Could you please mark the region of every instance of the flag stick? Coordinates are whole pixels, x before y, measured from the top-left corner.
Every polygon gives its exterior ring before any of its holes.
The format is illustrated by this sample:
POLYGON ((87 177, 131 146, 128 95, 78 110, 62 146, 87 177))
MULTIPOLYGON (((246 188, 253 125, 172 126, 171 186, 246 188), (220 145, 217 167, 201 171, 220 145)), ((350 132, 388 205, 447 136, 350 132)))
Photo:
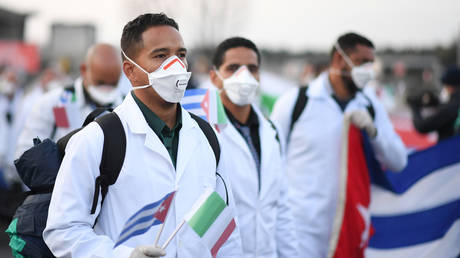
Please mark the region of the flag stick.
POLYGON ((158 233, 157 234, 154 244, 155 248, 156 247, 158 246, 158 242, 161 234, 164 228, 165 222, 163 222, 160 228, 158 233))
MULTIPOLYGON (((163 222, 159 231, 157 234, 154 244, 155 248, 156 247, 158 246, 158 242, 161 234, 163 230, 167 220, 169 216, 169 209, 168 209, 164 222, 163 222)), ((171 204, 172 206, 175 197, 175 193, 177 193, 177 189, 176 188, 172 201, 171 199, 171 204)))
POLYGON ((183 220, 181 223, 175 230, 172 234, 167 240, 163 246, 162 245, 161 249, 165 250, 165 249, 174 237, 185 223, 187 221, 183 220))

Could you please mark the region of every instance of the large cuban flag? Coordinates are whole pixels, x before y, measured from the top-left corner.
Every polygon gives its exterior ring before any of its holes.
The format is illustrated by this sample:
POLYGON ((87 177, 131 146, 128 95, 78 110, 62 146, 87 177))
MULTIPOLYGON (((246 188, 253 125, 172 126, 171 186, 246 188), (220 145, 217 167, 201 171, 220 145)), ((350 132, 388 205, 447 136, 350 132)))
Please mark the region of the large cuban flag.
POLYGON ((333 227, 328 257, 366 257, 370 258, 403 257, 457 257, 460 253, 460 135, 442 142, 425 150, 413 153, 408 157, 408 165, 403 171, 396 173, 389 171, 383 171, 375 158, 367 136, 345 120, 343 132, 341 167, 339 174, 339 194, 337 212, 333 227))
POLYGON ((349 117, 345 117, 343 126, 340 167, 339 174, 339 193, 335 218, 333 222, 333 228, 329 245, 328 258, 362 258, 373 231, 371 226, 369 209, 370 205, 370 179, 363 146, 365 139, 361 131, 351 124, 349 117))
POLYGON ((373 157, 371 147, 366 141, 364 146, 372 183, 371 194, 372 200, 370 208, 372 226, 376 230, 369 243, 369 247, 366 252, 366 257, 376 258, 385 257, 457 257, 460 253, 460 135, 453 138, 445 140, 430 148, 411 154, 408 160, 408 166, 399 173, 383 172, 373 157))

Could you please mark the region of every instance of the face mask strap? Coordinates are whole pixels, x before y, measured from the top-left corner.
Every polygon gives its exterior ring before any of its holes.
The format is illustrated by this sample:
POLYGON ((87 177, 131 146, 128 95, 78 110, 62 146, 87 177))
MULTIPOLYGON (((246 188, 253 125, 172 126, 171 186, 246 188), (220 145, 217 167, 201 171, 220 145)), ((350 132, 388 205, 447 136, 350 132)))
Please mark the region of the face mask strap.
POLYGON ((125 54, 123 50, 121 50, 121 51, 123 55, 126 59, 137 67, 144 72, 144 73, 149 74, 148 72, 132 60, 125 54))
POLYGON ((337 41, 335 44, 335 47, 338 52, 344 59, 347 64, 352 68, 354 67, 354 65, 350 58, 348 56, 343 50, 340 45, 339 45, 337 41))
POLYGON ((149 87, 152 85, 144 85, 142 86, 132 86, 133 90, 134 90, 144 89, 149 87))
POLYGON ((213 69, 217 76, 221 81, 224 81, 224 79, 219 72, 216 66, 213 66, 213 69))

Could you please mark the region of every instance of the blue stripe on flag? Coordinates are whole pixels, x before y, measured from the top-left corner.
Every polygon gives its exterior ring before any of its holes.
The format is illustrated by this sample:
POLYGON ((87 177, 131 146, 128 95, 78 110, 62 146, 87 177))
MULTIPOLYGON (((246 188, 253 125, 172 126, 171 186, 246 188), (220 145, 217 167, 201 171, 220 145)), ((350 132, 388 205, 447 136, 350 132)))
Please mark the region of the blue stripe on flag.
POLYGON ((127 236, 120 239, 116 242, 115 247, 122 243, 131 237, 137 235, 141 234, 147 231, 150 227, 154 225, 161 224, 162 222, 154 218, 155 213, 157 212, 158 206, 164 202, 170 195, 175 192, 167 193, 163 198, 156 202, 147 205, 142 208, 129 218, 125 224, 123 229, 119 236, 120 237, 134 227, 141 224, 150 221, 148 220, 153 220, 153 222, 142 228, 134 231, 127 236))
POLYGON ((142 208, 128 219, 126 223, 127 224, 129 224, 131 220, 132 220, 139 214, 147 210, 152 209, 156 207, 160 204, 173 193, 168 193, 168 194, 158 201, 147 205, 142 208))
POLYGON ((131 223, 130 224, 129 226, 124 228, 120 234, 120 236, 122 235, 138 224, 154 219, 154 213, 150 214, 149 214, 146 216, 138 218, 138 219, 131 223))
POLYGON ((191 90, 186 90, 184 96, 184 97, 200 95, 205 95, 208 89, 189 89, 191 90))
POLYGON ((431 148, 411 154, 408 158, 408 164, 404 170, 397 173, 393 173, 388 171, 382 172, 378 163, 375 159, 369 140, 364 139, 364 145, 367 163, 369 168, 372 183, 380 186, 386 189, 399 194, 403 193, 421 179, 430 174, 437 171, 441 168, 460 162, 460 135, 441 142, 431 148))
POLYGON ((137 235, 140 235, 148 231, 151 227, 163 223, 159 220, 155 219, 154 220, 151 225, 148 225, 150 226, 138 230, 133 232, 122 239, 121 239, 115 244, 114 248, 121 244, 130 238, 137 235))
POLYGON ((456 220, 460 218, 460 199, 434 208, 418 212, 394 216, 372 216, 372 224, 375 230, 378 234, 372 236, 369 243, 369 247, 380 249, 388 249, 409 246, 423 243, 435 240, 443 237, 456 220))
POLYGON ((201 109, 201 102, 194 102, 196 103, 192 103, 182 104, 182 106, 183 108, 189 111, 189 110, 194 109, 201 109))

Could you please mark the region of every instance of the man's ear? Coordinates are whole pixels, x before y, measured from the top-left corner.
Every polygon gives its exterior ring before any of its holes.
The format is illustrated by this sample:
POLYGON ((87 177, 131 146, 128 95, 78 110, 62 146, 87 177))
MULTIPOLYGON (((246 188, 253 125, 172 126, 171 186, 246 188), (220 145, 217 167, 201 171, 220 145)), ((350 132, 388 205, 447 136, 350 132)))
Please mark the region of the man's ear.
POLYGON ((80 68, 80 75, 82 79, 83 85, 85 88, 91 83, 89 82, 88 81, 88 65, 87 67, 86 63, 82 63, 79 68, 80 68))
POLYGON ((134 73, 134 65, 130 62, 126 60, 124 60, 122 64, 122 67, 123 71, 128 79, 132 82, 136 82, 137 79, 134 73))
POLYGON ((79 71, 80 69, 80 74, 83 78, 85 76, 87 69, 87 67, 85 63, 81 63, 83 64, 80 64, 79 71))
POLYGON ((342 57, 338 51, 335 51, 332 57, 331 67, 335 67, 339 68, 344 66, 344 64, 343 64, 345 61, 343 57, 342 57))
POLYGON ((217 87, 218 89, 222 89, 223 85, 223 83, 221 79, 219 77, 214 69, 211 69, 209 72, 210 79, 213 85, 217 87))

